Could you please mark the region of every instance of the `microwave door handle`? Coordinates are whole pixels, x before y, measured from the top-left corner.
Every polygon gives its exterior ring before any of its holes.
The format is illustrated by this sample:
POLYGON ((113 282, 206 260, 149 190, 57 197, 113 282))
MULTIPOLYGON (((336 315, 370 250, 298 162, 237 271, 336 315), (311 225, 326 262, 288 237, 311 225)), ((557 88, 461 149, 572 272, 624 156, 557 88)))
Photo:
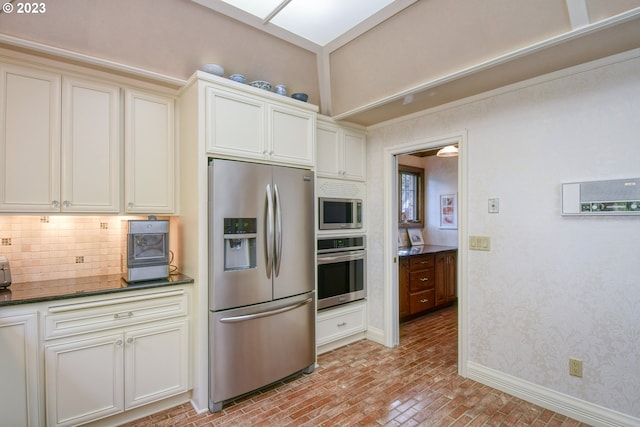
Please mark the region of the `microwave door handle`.
POLYGON ((275 276, 278 277, 280 268, 282 253, 282 219, 281 200, 277 184, 274 184, 274 193, 275 227, 275 254, 274 258, 275 264, 275 276))
POLYGON ((266 195, 266 201, 267 205, 265 223, 265 241, 266 263, 266 272, 267 278, 271 278, 271 274, 273 267, 273 256, 274 224, 273 199, 270 184, 267 184, 265 189, 266 195))

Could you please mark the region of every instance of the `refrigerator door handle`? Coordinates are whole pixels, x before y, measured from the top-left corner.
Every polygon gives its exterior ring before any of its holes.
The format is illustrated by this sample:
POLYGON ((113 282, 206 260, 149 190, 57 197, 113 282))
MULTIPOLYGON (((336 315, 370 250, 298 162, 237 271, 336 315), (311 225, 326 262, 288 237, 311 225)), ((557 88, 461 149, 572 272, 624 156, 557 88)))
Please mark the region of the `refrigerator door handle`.
POLYGON ((308 299, 292 305, 273 310, 266 311, 247 315, 227 317, 219 320, 222 323, 235 323, 255 319, 266 317, 278 314, 296 309, 312 302, 314 298, 308 298, 308 299))
POLYGON ((277 278, 279 274, 282 252, 282 222, 281 201, 279 192, 277 184, 274 184, 275 224, 275 275, 277 278))
POLYGON ((265 250, 267 259, 266 262, 266 272, 267 278, 271 278, 271 272, 272 274, 274 256, 273 252, 274 246, 274 215, 273 198, 270 184, 267 184, 265 189, 266 193, 267 207, 265 222, 265 250))

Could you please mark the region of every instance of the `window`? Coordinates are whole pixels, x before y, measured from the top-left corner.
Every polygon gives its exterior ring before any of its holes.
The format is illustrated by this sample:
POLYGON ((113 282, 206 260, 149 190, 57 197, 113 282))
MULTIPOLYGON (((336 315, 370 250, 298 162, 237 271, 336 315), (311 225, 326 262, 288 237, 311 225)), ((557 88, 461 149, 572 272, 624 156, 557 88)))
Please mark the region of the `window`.
POLYGON ((423 178, 424 174, 422 169, 408 166, 398 165, 398 173, 399 171, 398 180, 399 185, 398 194, 399 208, 398 217, 400 222, 399 226, 403 228, 422 228, 424 223, 423 216, 424 209, 423 202, 424 193, 423 178))

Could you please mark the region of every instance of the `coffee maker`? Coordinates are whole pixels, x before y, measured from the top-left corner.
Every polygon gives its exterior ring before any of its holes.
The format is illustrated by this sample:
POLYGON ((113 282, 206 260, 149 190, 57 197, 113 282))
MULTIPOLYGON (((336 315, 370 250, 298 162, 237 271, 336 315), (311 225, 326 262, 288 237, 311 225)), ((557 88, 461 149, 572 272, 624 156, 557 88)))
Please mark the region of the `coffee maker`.
POLYGON ((123 239, 123 248, 121 260, 121 269, 123 278, 128 282, 135 282, 167 278, 169 274, 169 220, 158 220, 151 216, 146 220, 125 220, 122 227, 123 239))

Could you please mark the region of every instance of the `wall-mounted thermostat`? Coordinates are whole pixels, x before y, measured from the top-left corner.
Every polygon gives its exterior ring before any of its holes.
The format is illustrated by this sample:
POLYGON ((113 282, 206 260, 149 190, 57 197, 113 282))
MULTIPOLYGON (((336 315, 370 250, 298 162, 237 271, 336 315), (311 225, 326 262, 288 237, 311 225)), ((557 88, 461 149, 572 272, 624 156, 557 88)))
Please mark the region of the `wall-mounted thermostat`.
POLYGON ((640 178, 568 183, 562 184, 562 215, 640 215, 640 178))

